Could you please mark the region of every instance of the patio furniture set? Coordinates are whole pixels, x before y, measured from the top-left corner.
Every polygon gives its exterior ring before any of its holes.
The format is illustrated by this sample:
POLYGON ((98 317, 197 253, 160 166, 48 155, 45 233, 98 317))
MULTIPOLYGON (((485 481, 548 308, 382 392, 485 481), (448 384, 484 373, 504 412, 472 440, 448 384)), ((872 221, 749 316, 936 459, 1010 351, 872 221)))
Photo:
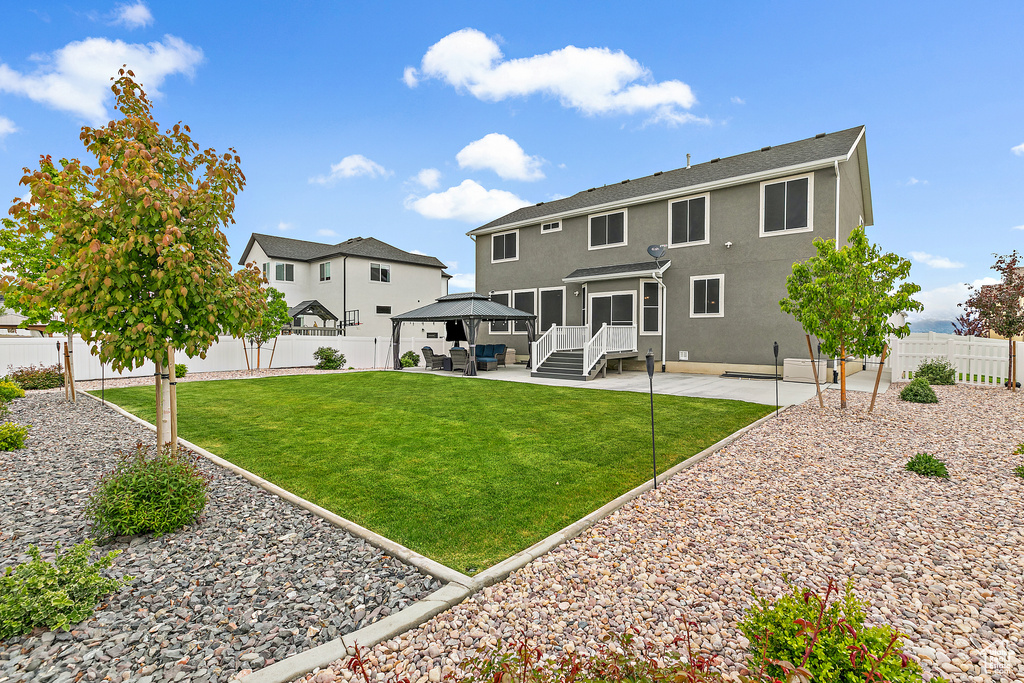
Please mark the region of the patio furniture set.
MULTIPOLYGON (((457 346, 452 348, 449 356, 440 355, 433 352, 432 347, 426 346, 421 349, 428 370, 464 371, 469 361, 469 352, 467 348, 457 346)), ((499 364, 505 366, 506 344, 486 344, 476 346, 476 362, 478 370, 495 370, 499 364)))

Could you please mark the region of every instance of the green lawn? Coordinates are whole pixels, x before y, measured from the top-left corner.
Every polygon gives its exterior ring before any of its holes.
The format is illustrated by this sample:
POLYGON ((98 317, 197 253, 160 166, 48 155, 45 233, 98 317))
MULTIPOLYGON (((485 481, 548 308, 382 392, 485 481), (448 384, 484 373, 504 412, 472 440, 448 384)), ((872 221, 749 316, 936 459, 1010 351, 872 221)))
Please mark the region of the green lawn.
MULTIPOLYGON (((651 476, 650 408, 648 394, 464 379, 407 373, 364 372, 178 384, 179 435, 280 486, 461 572, 472 573, 484 569, 588 514, 651 476)), ((744 402, 656 395, 655 412, 659 472, 666 469, 770 412, 772 407, 744 402)), ((106 390, 106 398, 152 423, 154 416, 154 390, 149 386, 106 390)))

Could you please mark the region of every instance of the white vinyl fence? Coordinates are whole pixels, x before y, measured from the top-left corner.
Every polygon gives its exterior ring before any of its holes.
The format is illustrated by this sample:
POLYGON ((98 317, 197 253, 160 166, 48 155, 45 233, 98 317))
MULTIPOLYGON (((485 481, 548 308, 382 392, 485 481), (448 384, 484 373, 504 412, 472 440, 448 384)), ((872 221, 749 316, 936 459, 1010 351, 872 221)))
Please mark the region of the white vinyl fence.
MULTIPOLYGON (((340 350, 345 355, 345 366, 360 369, 385 369, 393 367, 390 337, 352 337, 348 336, 318 337, 287 335, 278 337, 275 351, 273 339, 260 352, 261 368, 268 368, 273 351, 273 368, 310 367, 316 364, 313 354, 318 347, 327 346, 340 350)), ((67 338, 13 337, 0 339, 0 377, 10 369, 34 365, 50 366, 63 361, 57 345, 67 338)), ((246 353, 250 356, 249 362, 255 367, 256 352, 241 340, 223 335, 208 351, 205 359, 176 354, 176 362, 187 364, 189 373, 247 370, 246 353)), ((135 377, 152 375, 155 369, 152 362, 126 373, 113 373, 108 363, 102 369, 98 357, 91 354, 91 346, 75 335, 73 342, 75 378, 80 381, 118 377, 135 377)), ((447 353, 451 345, 442 339, 408 338, 400 339, 400 352, 413 351, 422 357, 421 348, 428 345, 438 354, 447 353)))
MULTIPOLYGON (((890 340, 890 356, 886 363, 892 371, 892 381, 905 381, 913 378, 914 373, 922 361, 937 358, 947 359, 956 369, 956 382, 979 386, 1001 386, 1007 381, 1009 342, 1005 340, 963 336, 930 332, 926 333, 913 333, 902 339, 890 340)), ((1021 342, 1016 342, 1016 358, 1020 359, 1024 346, 1021 342)), ((1024 376, 1018 372, 1017 381, 1024 381, 1024 376)))

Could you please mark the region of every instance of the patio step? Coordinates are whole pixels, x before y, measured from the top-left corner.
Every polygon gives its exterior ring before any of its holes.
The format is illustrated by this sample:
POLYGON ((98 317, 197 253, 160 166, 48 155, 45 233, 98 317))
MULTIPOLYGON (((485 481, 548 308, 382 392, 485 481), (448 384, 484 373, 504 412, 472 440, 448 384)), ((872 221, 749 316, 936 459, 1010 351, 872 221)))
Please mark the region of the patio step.
MULTIPOLYGON (((555 379, 564 379, 580 381, 585 381, 593 378, 598 373, 593 371, 587 378, 583 374, 583 351, 564 351, 553 353, 537 368, 531 373, 531 377, 543 377, 555 379)), ((595 368, 598 372, 603 365, 603 361, 595 368)))

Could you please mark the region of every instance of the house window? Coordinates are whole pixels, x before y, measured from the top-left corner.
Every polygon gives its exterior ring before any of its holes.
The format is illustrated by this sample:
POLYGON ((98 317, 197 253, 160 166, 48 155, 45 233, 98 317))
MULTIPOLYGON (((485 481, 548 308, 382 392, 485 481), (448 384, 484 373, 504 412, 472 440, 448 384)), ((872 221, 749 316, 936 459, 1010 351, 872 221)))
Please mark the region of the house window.
POLYGON ((390 273, 390 265, 371 263, 370 266, 370 280, 374 282, 389 283, 391 282, 390 273))
POLYGON ((813 177, 809 175, 780 181, 765 182, 761 184, 761 235, 764 236, 789 232, 803 232, 812 230, 812 209, 813 177))
POLYGON ((669 203, 669 246, 684 246, 709 243, 708 227, 709 209, 709 195, 701 196, 669 203))
POLYGON ((518 260, 518 229, 514 231, 492 235, 492 263, 518 260))
MULTIPOLYGON (((499 333, 509 333, 509 322, 506 320, 496 320, 490 322, 490 331, 492 334, 499 333)), ((507 306, 510 304, 510 292, 506 291, 504 292, 493 292, 490 296, 491 301, 507 306)))
POLYGON ((429 339, 438 339, 439 337, 439 333, 437 332, 427 332, 426 334, 426 338, 429 339))
MULTIPOLYGON (((522 290, 513 293, 513 302, 512 307, 518 310, 531 314, 536 313, 535 302, 535 298, 536 294, 535 290, 522 290)), ((528 330, 526 321, 513 321, 513 334, 526 334, 528 330)))
POLYGON ((376 313, 379 315, 390 315, 392 311, 392 307, 388 306, 376 305, 376 313))
POLYGON ((331 277, 330 270, 331 262, 326 262, 319 265, 319 279, 321 282, 330 281, 331 277))
POLYGON ((625 245, 627 241, 627 233, 626 216, 624 211, 617 212, 590 217, 590 249, 597 249, 625 245))
POLYGON ((553 325, 564 326, 565 306, 565 287, 539 289, 539 300, 540 306, 538 335, 547 330, 553 325))
POLYGON ((270 277, 269 278, 270 272, 270 263, 262 263, 262 271, 265 279, 269 281, 270 277))
POLYGON ((642 285, 642 321, 641 334, 660 334, 660 329, 661 310, 660 303, 660 285, 655 281, 644 281, 642 285))
POLYGON ((275 266, 276 281, 293 282, 294 280, 294 264, 276 263, 275 266))
POLYGON ((553 222, 547 223, 542 224, 541 229, 542 234, 560 231, 561 227, 560 221, 553 222))
POLYGON ((724 307, 722 301, 722 297, 724 286, 724 274, 707 276, 691 276, 691 317, 724 317, 724 307))

